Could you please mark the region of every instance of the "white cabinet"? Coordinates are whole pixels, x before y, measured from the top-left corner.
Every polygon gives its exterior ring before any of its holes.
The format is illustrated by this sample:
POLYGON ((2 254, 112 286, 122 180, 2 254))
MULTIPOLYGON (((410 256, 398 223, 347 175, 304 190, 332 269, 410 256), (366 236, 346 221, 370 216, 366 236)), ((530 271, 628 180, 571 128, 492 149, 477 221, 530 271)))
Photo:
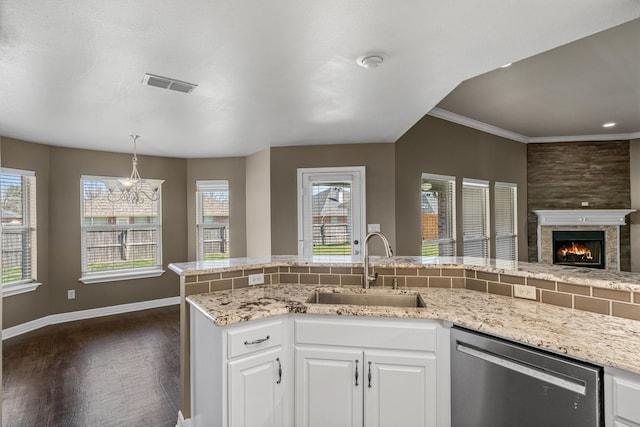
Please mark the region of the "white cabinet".
POLYGON ((191 306, 191 365, 192 427, 290 427, 292 420, 293 360, 290 348, 289 323, 286 317, 255 321, 219 328, 205 314, 191 306))
POLYGON ((295 320, 296 357, 295 388, 295 425, 301 427, 343 426, 348 427, 444 427, 450 425, 448 330, 435 321, 418 321, 399 319, 330 319, 307 318, 295 320))
POLYGON ((278 348, 239 358, 229 363, 229 425, 236 427, 254 426, 259 427, 279 427, 284 425, 285 413, 285 400, 284 387, 282 383, 282 363, 286 362, 282 348, 278 348))
POLYGON ((303 348, 296 348, 295 356, 296 360, 295 386, 296 392, 296 418, 295 426, 300 427, 324 427, 328 426, 343 427, 361 427, 363 418, 363 355, 361 350, 333 348, 303 348))
POLYGON ((605 370, 605 418, 607 427, 640 427, 640 376, 629 372, 607 367, 605 370))
POLYGON ((365 388, 365 420, 364 425, 368 427, 403 426, 409 427, 438 426, 436 417, 437 411, 436 404, 436 377, 437 362, 435 353, 415 353, 399 351, 386 351, 386 352, 367 350, 365 354, 365 367, 367 371, 367 384, 365 388))
POLYGON ((191 306, 191 426, 196 427, 415 427, 448 427, 450 423, 449 349, 449 330, 436 321, 424 320, 302 315, 288 315, 218 327, 207 314, 191 306))

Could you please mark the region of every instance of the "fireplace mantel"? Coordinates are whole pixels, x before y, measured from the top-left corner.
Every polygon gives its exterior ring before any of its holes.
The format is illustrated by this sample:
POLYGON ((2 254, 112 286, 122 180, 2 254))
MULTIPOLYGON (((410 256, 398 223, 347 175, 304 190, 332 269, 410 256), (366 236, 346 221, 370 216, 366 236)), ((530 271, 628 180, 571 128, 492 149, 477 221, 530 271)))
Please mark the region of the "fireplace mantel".
POLYGON ((593 225, 625 225, 625 217, 630 213, 635 211, 635 209, 578 209, 574 210, 536 210, 532 211, 538 216, 538 226, 568 225, 586 226, 593 225))

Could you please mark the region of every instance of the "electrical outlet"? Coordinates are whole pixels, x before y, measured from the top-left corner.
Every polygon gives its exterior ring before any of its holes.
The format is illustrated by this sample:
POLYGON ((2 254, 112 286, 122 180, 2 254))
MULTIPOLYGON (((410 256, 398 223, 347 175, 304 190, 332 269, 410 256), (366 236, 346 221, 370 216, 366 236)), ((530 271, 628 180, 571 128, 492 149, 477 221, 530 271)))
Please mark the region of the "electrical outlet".
POLYGON ((248 276, 248 283, 250 286, 264 284, 264 276, 263 272, 258 274, 252 274, 248 276))
POLYGON ((381 231, 380 224, 368 224, 367 227, 367 231, 368 233, 379 232, 381 231))
POLYGON ((581 201, 581 206, 583 207, 587 207, 589 206, 589 202, 587 201, 583 201, 582 203, 581 201))
POLYGON ((75 299, 75 290, 68 290, 67 293, 68 299, 75 299))
POLYGON ((536 286, 530 286, 520 285, 514 284, 514 297, 528 299, 535 300, 537 296, 536 293, 536 286))

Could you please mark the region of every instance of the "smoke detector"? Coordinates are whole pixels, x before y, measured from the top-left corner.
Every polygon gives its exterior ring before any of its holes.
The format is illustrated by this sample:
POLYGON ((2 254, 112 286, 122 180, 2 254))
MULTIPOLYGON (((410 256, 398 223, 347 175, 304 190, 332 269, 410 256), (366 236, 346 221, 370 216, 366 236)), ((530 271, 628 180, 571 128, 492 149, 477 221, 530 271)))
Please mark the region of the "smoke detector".
POLYGON ((142 83, 145 85, 157 87, 159 88, 172 90, 184 93, 190 93, 198 86, 195 84, 186 82, 174 79, 146 73, 144 76, 142 83))
POLYGON ((356 61, 358 65, 364 68, 377 68, 383 63, 384 59, 381 55, 376 54, 372 55, 364 55, 359 57, 356 61))

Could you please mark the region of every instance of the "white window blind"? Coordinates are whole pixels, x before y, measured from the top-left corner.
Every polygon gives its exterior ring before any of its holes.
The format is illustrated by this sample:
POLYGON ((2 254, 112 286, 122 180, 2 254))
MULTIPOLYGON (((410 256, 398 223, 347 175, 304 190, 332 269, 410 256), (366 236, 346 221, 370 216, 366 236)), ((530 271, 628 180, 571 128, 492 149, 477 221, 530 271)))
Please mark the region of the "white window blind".
MULTIPOLYGON (((138 203, 127 201, 112 202, 107 197, 109 193, 107 182, 118 178, 90 176, 81 176, 82 280, 86 284, 95 281, 108 281, 128 277, 145 277, 144 273, 162 272, 162 262, 161 186, 158 190, 160 197, 157 201, 144 200, 138 203)), ((143 189, 149 193, 153 191, 149 185, 144 182, 143 189)))
POLYGON ((474 180, 465 178, 463 181, 463 196, 462 200, 463 210, 463 255, 465 256, 489 258, 489 189, 487 181, 474 180))
POLYGON ((230 216, 229 201, 229 184, 228 180, 198 180, 196 183, 196 206, 197 216, 196 225, 198 237, 198 260, 206 260, 223 259, 229 257, 230 216))
POLYGON ((2 200, 1 222, 2 226, 2 285, 15 285, 28 283, 36 281, 37 244, 36 239, 36 178, 34 172, 7 168, 2 168, 0 176, 0 189, 2 200))
POLYGON ((517 246, 517 184, 496 182, 494 191, 496 246, 496 259, 512 260, 516 261, 518 257, 517 246))
POLYGON ((422 228, 422 256, 456 256, 456 212, 455 177, 423 173, 422 177, 421 194, 422 228))

